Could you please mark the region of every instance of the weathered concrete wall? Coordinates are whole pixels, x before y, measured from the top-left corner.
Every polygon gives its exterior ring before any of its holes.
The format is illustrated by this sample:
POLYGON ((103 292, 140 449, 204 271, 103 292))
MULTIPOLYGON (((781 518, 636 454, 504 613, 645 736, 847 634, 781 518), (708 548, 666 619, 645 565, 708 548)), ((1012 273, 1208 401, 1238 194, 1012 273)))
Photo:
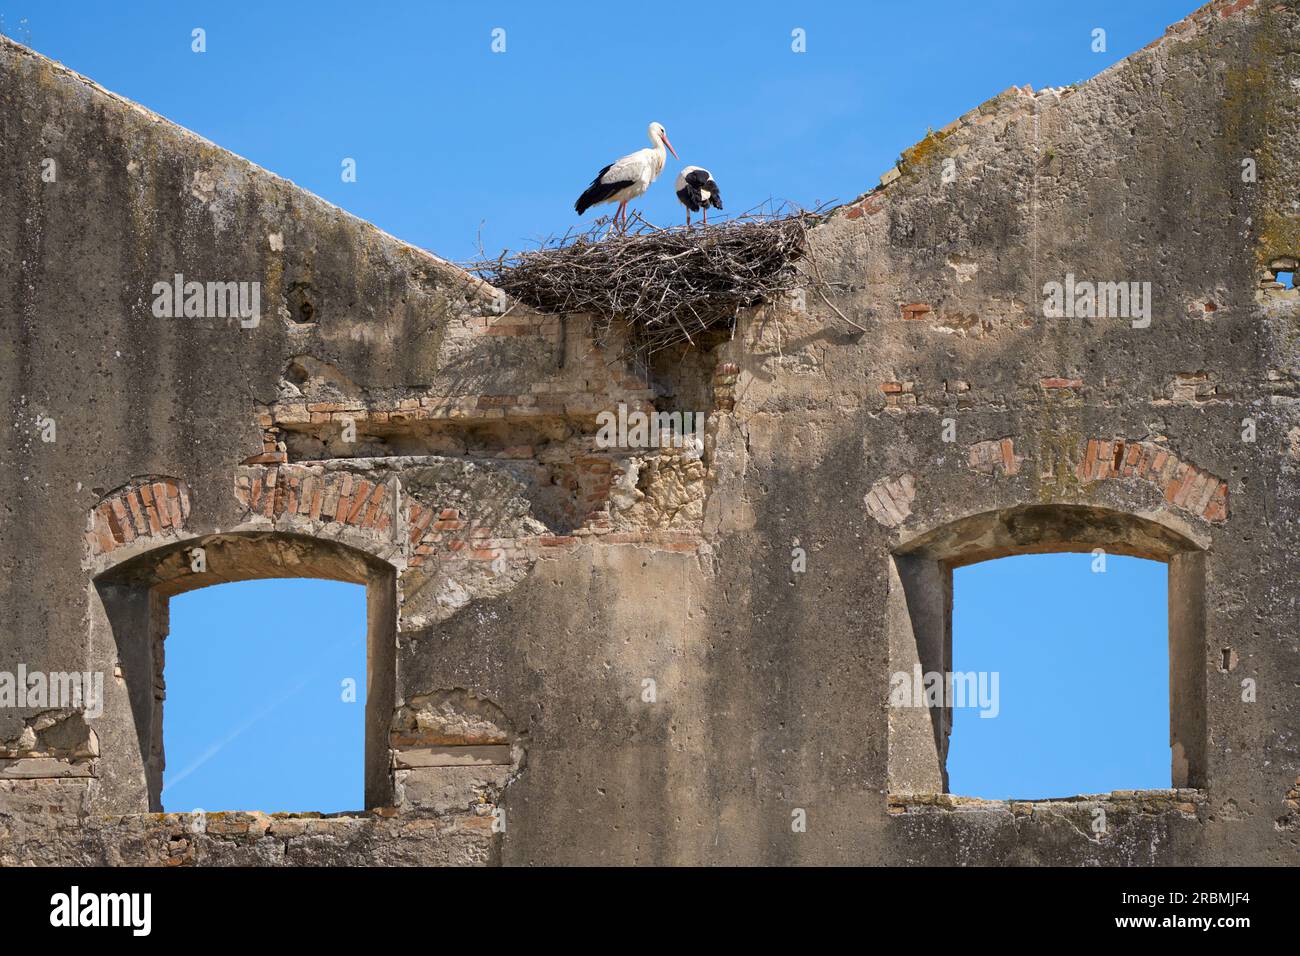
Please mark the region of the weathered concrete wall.
POLYGON ((1037 93, 1013 88, 907 151, 901 169, 813 232, 812 260, 834 291, 828 303, 813 291, 741 316, 734 340, 639 373, 587 339, 584 319, 501 310, 494 290, 17 46, 1 44, 0 387, 8 416, 1 434, 0 669, 103 670, 109 675, 103 717, 47 708, 0 708, 0 862, 1222 863, 1299 862, 1295 534, 1300 443, 1300 294, 1275 288, 1268 269, 1300 254, 1300 16, 1294 3, 1209 4, 1151 46, 1081 86, 1037 93), (1176 790, 1031 804, 969 802, 941 794, 942 713, 904 721, 888 707, 889 675, 907 654, 942 654, 944 574, 963 559, 1097 544, 1170 560, 1176 790), (370 813, 338 818, 156 815, 166 597, 204 583, 278 573, 341 577, 371 588, 370 813), (705 450, 627 453, 597 447, 595 414, 620 404, 710 413, 705 450), (178 272, 190 281, 261 282, 261 319, 155 316, 153 286, 178 272), (1044 286, 1076 281, 1151 283, 1149 316, 1047 318, 1044 286), (791 572, 792 548, 807 550, 808 572, 791 572), (198 578, 187 553, 197 546, 209 559, 198 578), (807 811, 807 832, 792 832, 793 810, 807 811))

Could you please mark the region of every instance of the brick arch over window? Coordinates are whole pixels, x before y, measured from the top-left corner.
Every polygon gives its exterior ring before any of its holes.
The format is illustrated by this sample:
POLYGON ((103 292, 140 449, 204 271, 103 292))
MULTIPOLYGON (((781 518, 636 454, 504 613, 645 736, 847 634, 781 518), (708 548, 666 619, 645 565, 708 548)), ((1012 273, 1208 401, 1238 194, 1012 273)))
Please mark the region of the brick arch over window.
MULTIPOLYGON (((317 578, 361 584, 366 587, 367 629, 367 681, 365 751, 365 799, 367 808, 392 804, 392 781, 389 733, 395 704, 397 568, 375 556, 332 540, 275 531, 217 534, 193 538, 141 553, 99 574, 93 582, 100 603, 94 615, 111 636, 115 685, 126 694, 106 692, 105 711, 119 710, 113 719, 103 721, 105 727, 134 728, 135 740, 128 729, 102 747, 99 774, 108 804, 121 812, 160 811, 165 745, 162 738, 163 675, 169 599, 177 594, 220 583, 271 578, 317 578)), ((284 675, 256 674, 257 661, 231 661, 231 679, 281 680, 284 675)), ((292 733, 285 731, 286 753, 292 753, 292 733)))
MULTIPOLYGON (((1024 506, 969 515, 909 538, 891 553, 888 622, 890 672, 911 673, 918 663, 923 672, 951 672, 953 568, 1012 555, 1095 551, 1158 560, 1168 564, 1168 605, 1172 770, 1173 787, 1205 787, 1206 760, 1207 653, 1205 626, 1205 557, 1208 541, 1194 539, 1192 531, 1154 515, 1143 516, 1083 505, 1049 504, 1024 506)), ((888 774, 892 794, 927 794, 947 792, 946 756, 952 717, 950 708, 938 707, 928 709, 890 708, 888 774)))
POLYGON ((160 542, 181 535, 190 513, 190 497, 185 481, 167 476, 140 476, 131 480, 103 497, 89 513, 85 538, 92 556, 106 555, 125 545, 147 539, 160 542))

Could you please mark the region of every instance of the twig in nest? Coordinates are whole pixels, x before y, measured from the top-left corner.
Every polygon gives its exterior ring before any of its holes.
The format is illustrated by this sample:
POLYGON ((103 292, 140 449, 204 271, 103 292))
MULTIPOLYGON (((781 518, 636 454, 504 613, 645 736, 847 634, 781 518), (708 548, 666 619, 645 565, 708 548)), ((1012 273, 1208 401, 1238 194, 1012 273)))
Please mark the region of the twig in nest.
POLYGON ((773 211, 754 210, 727 221, 691 229, 655 227, 635 213, 631 230, 599 238, 605 227, 600 223, 584 233, 544 242, 539 249, 471 263, 468 268, 513 297, 539 310, 556 313, 587 313, 594 317, 594 335, 600 341, 618 321, 632 330, 630 348, 645 355, 682 342, 694 344, 699 334, 715 329, 732 329, 738 309, 769 301, 807 280, 842 319, 849 321, 828 300, 820 286, 825 284, 814 262, 814 276, 796 269, 794 264, 808 254, 807 225, 820 219, 819 212, 789 211, 782 206, 773 211))

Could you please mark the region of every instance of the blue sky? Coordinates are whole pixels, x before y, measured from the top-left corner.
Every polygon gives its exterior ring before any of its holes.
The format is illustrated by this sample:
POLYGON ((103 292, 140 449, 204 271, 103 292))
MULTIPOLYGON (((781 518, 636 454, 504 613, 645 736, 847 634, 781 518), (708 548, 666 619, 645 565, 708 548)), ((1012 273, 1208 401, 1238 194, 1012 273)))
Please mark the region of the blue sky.
MULTIPOLYGON (((1007 87, 1062 85, 1086 79, 1149 42, 1200 4, 1189 0, 846 2, 728 2, 631 5, 474 2, 90 3, 0 0, 0 30, 405 240, 457 260, 518 248, 581 223, 572 202, 603 165, 646 144, 645 126, 661 121, 681 156, 637 206, 654 223, 681 221, 670 183, 682 163, 705 165, 718 179, 729 213, 775 198, 807 205, 852 199, 873 186, 904 148, 1007 87), (193 29, 205 30, 206 53, 191 52, 193 29), (343 161, 356 160, 356 182, 342 181, 343 161), (505 53, 492 53, 493 30, 504 29, 505 53), (804 30, 806 53, 792 51, 794 30, 804 30), (1092 50, 1097 28, 1105 30, 1105 52, 1092 50)), ((995 720, 957 711, 950 768, 953 792, 990 796, 1038 796, 1168 784, 1164 567, 1112 557, 1106 575, 1092 575, 1087 555, 1005 560, 958 571, 955 669, 1000 671, 1001 713, 995 720)), ((174 598, 167 662, 167 808, 356 809, 361 803, 365 596, 357 586, 289 580, 220 586, 174 598), (358 703, 339 701, 339 680, 357 677, 358 703), (300 675, 268 686, 268 674, 300 675)))
POLYGON ((292 579, 237 582, 200 589, 171 598, 165 665, 164 741, 166 758, 162 806, 169 812, 240 810, 339 812, 364 808, 364 732, 366 657, 365 589, 360 585, 325 580, 292 579), (345 700, 345 681, 355 681, 355 700, 345 700))
POLYGON ((950 793, 993 799, 1059 797, 1124 789, 1168 788, 1171 784, 1167 607, 1167 564, 1112 554, 1099 564, 1090 553, 1014 556, 954 570, 953 672, 998 672, 997 716, 981 717, 979 708, 954 708, 948 765, 950 793))
POLYGON ((1061 85, 1088 78, 1147 43, 1199 5, 1191 0, 1009 0, 898 2, 739 2, 627 4, 490 2, 177 2, 166 0, 109 4, 0 0, 5 31, 106 86, 407 240, 452 259, 475 257, 480 229, 486 252, 519 247, 580 222, 571 204, 603 164, 648 144, 644 131, 651 120, 662 121, 680 155, 638 206, 657 224, 682 220, 669 180, 685 162, 712 169, 730 212, 774 198, 804 204, 850 199, 871 188, 904 148, 1011 85, 1061 85), (206 30, 207 53, 191 52, 193 28, 206 30), (341 182, 343 159, 357 160, 357 182, 341 182), (806 53, 791 52, 794 29, 806 31, 806 53), (490 50, 495 28, 505 29, 505 53, 490 50), (1106 52, 1092 52, 1095 28, 1106 30, 1106 52))

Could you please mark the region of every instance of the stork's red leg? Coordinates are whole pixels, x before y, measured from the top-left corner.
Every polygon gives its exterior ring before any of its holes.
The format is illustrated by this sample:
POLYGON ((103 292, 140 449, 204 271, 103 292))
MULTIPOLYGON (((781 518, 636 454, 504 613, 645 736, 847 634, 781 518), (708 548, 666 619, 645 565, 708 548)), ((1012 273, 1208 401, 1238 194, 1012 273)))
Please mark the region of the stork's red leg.
POLYGON ((707 207, 708 206, 704 207, 702 212, 703 218, 703 224, 707 227, 707 207))

